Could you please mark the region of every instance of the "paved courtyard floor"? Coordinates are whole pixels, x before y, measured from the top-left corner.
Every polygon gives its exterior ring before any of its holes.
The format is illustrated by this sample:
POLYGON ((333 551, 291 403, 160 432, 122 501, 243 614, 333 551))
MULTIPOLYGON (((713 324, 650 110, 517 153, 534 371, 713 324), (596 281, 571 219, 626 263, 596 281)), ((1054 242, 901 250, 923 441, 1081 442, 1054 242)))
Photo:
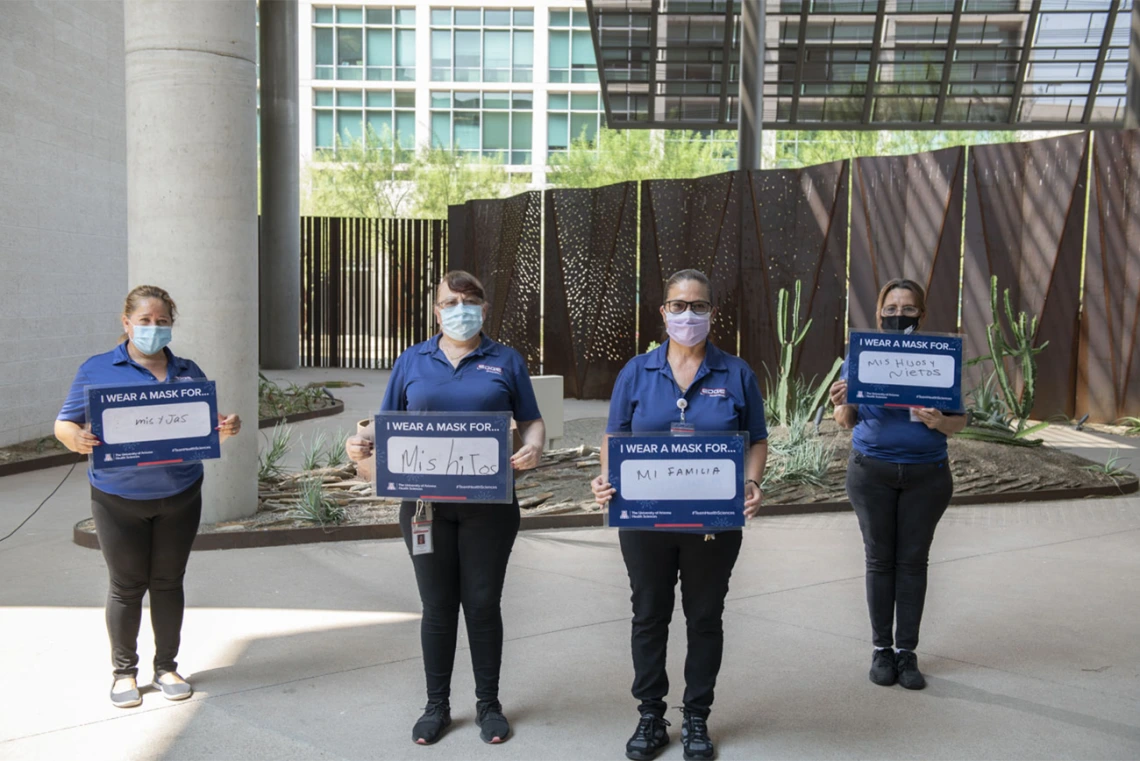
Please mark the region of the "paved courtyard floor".
MULTIPOLYGON (((439 745, 421 749, 410 742, 410 729, 424 702, 416 588, 408 556, 399 541, 373 541, 193 554, 187 578, 188 610, 179 665, 198 690, 190 701, 174 705, 147 691, 140 709, 113 709, 106 697, 111 681, 102 605, 108 582, 100 554, 71 544, 71 525, 88 515, 85 475, 78 467, 38 516, 0 548, 0 759, 619 759, 637 716, 630 693, 629 592, 615 534, 605 529, 523 532, 515 546, 503 601, 506 635, 502 698, 516 733, 505 746, 486 746, 478 740, 466 639, 461 631, 453 698, 455 726, 439 745)), ((866 677, 870 654, 859 531, 852 513, 761 518, 749 526, 727 602, 725 659, 710 725, 723 759, 960 758, 1140 759, 1140 498, 950 509, 940 525, 932 553, 927 613, 919 655, 931 686, 921 694, 873 686, 866 677)), ((0 479, 0 534, 6 533, 59 483, 65 468, 0 479)), ((346 416, 299 426, 301 432, 346 425, 380 398, 375 388, 349 390, 346 416)), ((678 604, 670 653, 671 705, 680 705, 685 630, 678 604)), ((1061 443, 1100 456, 1125 444, 1089 437, 1061 443)), ((141 680, 149 680, 150 632, 143 623, 141 680)), ((679 712, 672 711, 674 743, 661 758, 680 759, 679 712)))

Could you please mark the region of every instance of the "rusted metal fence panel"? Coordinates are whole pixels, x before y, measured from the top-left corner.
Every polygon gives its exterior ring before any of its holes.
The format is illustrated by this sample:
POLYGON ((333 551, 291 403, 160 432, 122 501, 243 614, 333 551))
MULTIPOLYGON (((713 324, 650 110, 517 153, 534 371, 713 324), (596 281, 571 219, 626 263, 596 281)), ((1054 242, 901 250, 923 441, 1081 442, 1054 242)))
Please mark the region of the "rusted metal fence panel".
POLYGON ((1111 423, 1124 416, 1140 417, 1140 353, 1137 349, 1138 327, 1140 323, 1140 130, 1095 132, 1093 142, 1092 181, 1085 272, 1084 312, 1081 324, 1075 415, 1089 414, 1093 421, 1111 423))
POLYGON ((434 331, 431 296, 447 260, 445 222, 437 220, 302 217, 301 222, 302 314, 301 363, 310 367, 390 368, 403 349, 431 336, 434 331))
POLYGON ((676 271, 689 268, 700 270, 710 278, 717 315, 712 329, 711 341, 733 354, 737 349, 740 296, 740 196, 745 173, 728 172, 691 180, 650 180, 641 183, 640 300, 638 349, 643 352, 650 342, 663 340, 663 324, 659 309, 664 300, 663 283, 676 271))
POLYGON ((775 377, 779 364, 777 296, 780 288, 788 288, 790 313, 796 280, 802 282, 801 324, 808 319, 814 320, 807 338, 797 349, 792 372, 807 379, 822 378, 844 351, 845 321, 847 218, 849 163, 844 161, 800 169, 751 172, 744 204, 743 236, 740 255, 742 297, 740 355, 750 363, 764 384, 768 376, 775 377))
MULTIPOLYGON (((1034 416, 1073 415, 1076 386, 1081 264, 1084 234, 1088 137, 1087 132, 1047 140, 972 147, 969 152, 962 306, 962 327, 966 337, 966 357, 987 355, 986 328, 993 321, 990 303, 990 276, 996 274, 1000 293, 1009 287, 1014 313, 1023 311, 1040 319, 1038 343, 1049 341, 1049 347, 1039 357, 1034 416)), ((982 381, 989 371, 986 364, 968 370, 963 384, 968 391, 982 381)), ((1011 361, 1007 369, 1022 383, 1011 361)))
POLYGON ((595 189, 567 189, 546 191, 544 303, 544 373, 563 375, 566 397, 584 399, 604 399, 610 397, 617 374, 636 351, 637 283, 637 182, 628 182, 595 189))
POLYGON ((927 291, 927 315, 924 331, 957 333, 960 288, 963 185, 965 170, 965 148, 954 148, 909 156, 858 158, 853 161, 853 189, 851 217, 849 320, 852 329, 872 329, 877 327, 877 295, 884 284, 893 278, 907 278, 920 283, 927 291))
POLYGON ((464 222, 463 259, 467 268, 483 282, 491 308, 485 330, 489 336, 519 351, 525 359, 532 374, 538 374, 541 366, 541 260, 542 193, 529 191, 506 199, 468 201, 464 222))

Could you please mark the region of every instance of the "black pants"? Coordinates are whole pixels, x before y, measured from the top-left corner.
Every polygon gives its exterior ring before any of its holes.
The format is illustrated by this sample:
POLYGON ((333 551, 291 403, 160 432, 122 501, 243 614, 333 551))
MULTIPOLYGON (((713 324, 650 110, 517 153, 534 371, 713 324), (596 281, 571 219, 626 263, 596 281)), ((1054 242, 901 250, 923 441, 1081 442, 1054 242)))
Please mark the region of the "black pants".
MULTIPOLYGON (((520 524, 520 511, 517 500, 512 504, 433 504, 432 554, 411 555, 423 609, 421 639, 429 702, 449 700, 456 645, 460 604, 465 618, 478 700, 497 700, 504 638, 500 603, 508 561, 520 524)), ((416 502, 405 502, 401 505, 400 524, 408 549, 411 554, 411 521, 416 511, 416 502)))
POLYGON ((141 622, 143 596, 149 591, 151 616, 156 648, 154 670, 156 675, 176 670, 184 608, 183 578, 200 520, 202 479, 182 493, 167 498, 151 500, 134 500, 112 495, 91 487, 92 512, 100 545, 110 575, 110 587, 106 607, 106 621, 112 648, 112 661, 115 677, 136 677, 138 672, 137 640, 141 622))
POLYGON ((875 646, 913 650, 917 647, 927 585, 928 556, 937 524, 947 508, 953 492, 953 482, 948 461, 922 464, 896 464, 853 452, 849 460, 846 481, 847 492, 858 518, 865 545, 867 598, 875 646), (897 632, 892 636, 897 611, 897 632))
POLYGON ((633 612, 631 642, 635 676, 631 694, 641 702, 640 710, 662 716, 666 708, 665 698, 669 689, 666 662, 668 631, 674 607, 674 590, 680 574, 682 603, 687 625, 687 644, 684 703, 685 708, 707 718, 713 701, 715 684, 721 664, 724 640, 722 618, 730 576, 740 550, 742 531, 727 531, 716 534, 714 540, 706 541, 705 535, 662 531, 622 530, 618 536, 631 583, 633 612))

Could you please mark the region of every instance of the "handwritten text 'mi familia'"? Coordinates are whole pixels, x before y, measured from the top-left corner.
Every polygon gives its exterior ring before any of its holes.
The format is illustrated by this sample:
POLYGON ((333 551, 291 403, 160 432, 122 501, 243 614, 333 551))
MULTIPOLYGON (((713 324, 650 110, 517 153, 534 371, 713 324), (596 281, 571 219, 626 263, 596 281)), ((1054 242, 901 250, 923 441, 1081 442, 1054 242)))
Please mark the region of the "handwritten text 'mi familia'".
POLYGON ((208 390, 197 387, 182 388, 150 389, 137 391, 100 394, 100 402, 106 404, 115 404, 179 399, 208 396, 208 390))

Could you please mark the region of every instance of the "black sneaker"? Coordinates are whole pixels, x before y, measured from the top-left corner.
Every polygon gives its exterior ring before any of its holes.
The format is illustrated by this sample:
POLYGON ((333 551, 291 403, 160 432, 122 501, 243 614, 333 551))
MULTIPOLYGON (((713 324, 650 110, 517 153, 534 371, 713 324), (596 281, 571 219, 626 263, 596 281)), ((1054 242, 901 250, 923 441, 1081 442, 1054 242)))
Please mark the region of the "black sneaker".
POLYGON ((716 755, 714 744, 709 737, 706 718, 682 708, 684 715, 681 732, 684 758, 688 761, 714 759, 716 755))
POLYGON ((510 726, 502 711, 502 706, 498 700, 483 701, 479 700, 476 707, 476 722, 480 729, 481 738, 485 743, 496 744, 504 742, 510 734, 510 726))
POLYGON ((418 719, 413 728, 412 735, 414 743, 422 745, 429 745, 436 742, 451 723, 450 707, 448 701, 429 702, 426 706, 424 714, 418 719))
POLYGON ((898 669, 894 650, 889 648, 874 651, 869 677, 872 682, 881 686, 893 686, 898 680, 898 669))
POLYGON ((906 650, 899 650, 897 657, 898 683, 903 687, 910 690, 920 690, 926 688, 926 681, 918 667, 916 654, 912 651, 906 650))
POLYGON ((635 761, 649 761, 655 758, 669 744, 670 740, 666 727, 670 726, 669 722, 662 717, 648 712, 642 714, 636 730, 626 745, 626 757, 635 761))

